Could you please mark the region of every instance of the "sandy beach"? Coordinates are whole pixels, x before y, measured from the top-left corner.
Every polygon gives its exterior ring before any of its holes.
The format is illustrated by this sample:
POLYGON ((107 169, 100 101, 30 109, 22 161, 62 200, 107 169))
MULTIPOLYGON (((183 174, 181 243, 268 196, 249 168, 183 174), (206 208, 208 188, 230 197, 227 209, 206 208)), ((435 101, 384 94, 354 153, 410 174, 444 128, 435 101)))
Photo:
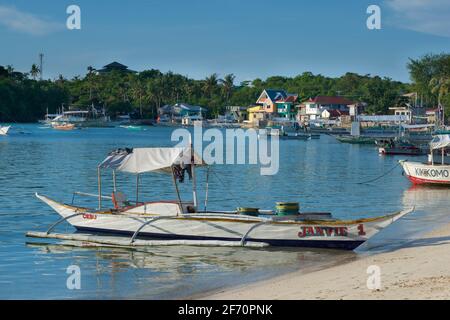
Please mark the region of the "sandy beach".
MULTIPOLYGON (((204 297, 206 299, 242 300, 247 299, 375 299, 450 299, 450 224, 449 224, 411 243, 405 248, 391 252, 362 257, 355 261, 326 269, 306 274, 295 272, 246 286, 222 290, 204 297), (379 289, 368 289, 367 280, 372 275, 367 273, 370 266, 378 266, 380 273, 379 289)), ((369 281, 372 286, 377 282, 369 281)))

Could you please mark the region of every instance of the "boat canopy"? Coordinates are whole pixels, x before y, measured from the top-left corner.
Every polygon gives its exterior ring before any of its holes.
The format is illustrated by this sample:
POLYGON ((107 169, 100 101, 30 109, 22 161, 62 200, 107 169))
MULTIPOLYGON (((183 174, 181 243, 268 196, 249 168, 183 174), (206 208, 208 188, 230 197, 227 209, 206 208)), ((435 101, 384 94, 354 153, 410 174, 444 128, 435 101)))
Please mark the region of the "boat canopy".
POLYGON ((132 149, 128 148, 124 149, 118 149, 110 153, 106 159, 99 165, 99 168, 107 168, 119 171, 137 174, 155 171, 166 171, 175 165, 179 165, 183 166, 192 164, 199 165, 203 165, 205 164, 202 158, 189 147, 184 148, 138 148, 132 149))
POLYGON ((434 137, 430 143, 431 149, 438 149, 445 148, 450 146, 450 135, 446 134, 444 135, 438 135, 434 136, 434 137))

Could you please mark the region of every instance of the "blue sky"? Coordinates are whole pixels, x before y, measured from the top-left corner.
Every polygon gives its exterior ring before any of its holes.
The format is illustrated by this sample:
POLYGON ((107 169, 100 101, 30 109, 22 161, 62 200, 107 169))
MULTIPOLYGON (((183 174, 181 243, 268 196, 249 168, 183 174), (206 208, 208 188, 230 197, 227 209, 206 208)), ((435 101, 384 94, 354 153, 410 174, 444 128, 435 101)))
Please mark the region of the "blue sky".
POLYGON ((309 0, 132 0, 125 1, 105 0, 87 1, 41 0, 37 1, 21 0, 0 0, 0 65, 13 65, 17 70, 29 72, 31 64, 37 62, 39 52, 45 53, 44 78, 53 78, 61 74, 67 77, 85 74, 88 65, 98 68, 112 61, 118 61, 137 71, 152 68, 180 73, 198 79, 213 73, 223 74, 234 73, 239 81, 276 75, 291 76, 307 71, 337 77, 347 72, 387 76, 397 80, 409 81, 406 65, 409 57, 415 58, 427 53, 450 52, 450 0, 382 0, 378 1, 352 0, 339 1, 309 0), (65 29, 66 9, 69 4, 77 4, 81 8, 82 30, 65 29), (367 8, 371 4, 380 5, 382 12, 382 30, 368 30, 366 26, 367 8))

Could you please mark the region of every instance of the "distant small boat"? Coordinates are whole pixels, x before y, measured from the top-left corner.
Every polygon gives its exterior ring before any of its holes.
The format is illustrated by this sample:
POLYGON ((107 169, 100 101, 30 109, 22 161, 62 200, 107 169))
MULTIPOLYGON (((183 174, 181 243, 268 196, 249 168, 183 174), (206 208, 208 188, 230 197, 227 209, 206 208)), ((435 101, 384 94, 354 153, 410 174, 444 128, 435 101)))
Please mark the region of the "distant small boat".
POLYGON ((375 144, 376 140, 377 139, 373 137, 357 136, 347 136, 339 135, 341 136, 336 136, 336 138, 339 142, 343 143, 358 144, 375 144))
POLYGON ((0 135, 4 135, 5 136, 7 135, 9 130, 12 127, 10 126, 0 126, 0 135))
POLYGON ((53 125, 53 128, 57 130, 65 131, 69 131, 74 129, 75 127, 75 125, 70 123, 65 123, 63 124, 53 125))
POLYGON ((312 139, 312 135, 310 134, 298 133, 296 134, 288 134, 280 136, 280 139, 285 140, 308 140, 312 139))
POLYGON ((280 139, 285 140, 303 140, 320 139, 320 134, 313 134, 296 131, 291 130, 287 130, 286 131, 284 127, 279 128, 275 127, 266 127, 266 130, 268 130, 268 136, 279 136, 280 139))
POLYGON ((376 144, 380 146, 379 149, 379 153, 382 155, 406 155, 417 156, 424 155, 427 153, 423 149, 412 144, 406 141, 398 141, 390 139, 391 140, 376 140, 376 144))
POLYGON ((142 127, 140 126, 126 125, 122 125, 119 127, 124 128, 129 130, 133 130, 138 131, 142 130, 142 127))

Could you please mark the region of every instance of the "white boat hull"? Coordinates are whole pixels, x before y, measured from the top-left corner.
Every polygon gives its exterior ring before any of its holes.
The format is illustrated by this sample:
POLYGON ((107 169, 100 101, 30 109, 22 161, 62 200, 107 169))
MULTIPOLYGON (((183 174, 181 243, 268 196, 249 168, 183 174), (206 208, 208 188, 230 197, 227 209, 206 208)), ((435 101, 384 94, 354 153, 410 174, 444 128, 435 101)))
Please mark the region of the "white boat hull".
POLYGON ((404 161, 400 161, 404 171, 409 180, 414 184, 423 184, 442 185, 446 185, 450 186, 450 165, 433 164, 435 165, 425 163, 404 161))
POLYGON ((7 135, 9 130, 12 127, 8 126, 0 126, 0 135, 7 135))
POLYGON ((273 219, 232 214, 201 213, 191 214, 178 214, 174 211, 171 203, 153 203, 154 205, 167 206, 168 210, 168 215, 150 213, 142 206, 118 213, 90 211, 82 208, 62 204, 40 195, 35 195, 51 207, 64 218, 77 214, 66 221, 78 230, 88 232, 101 232, 125 235, 132 235, 147 222, 153 221, 149 224, 144 226, 139 233, 139 238, 179 239, 194 240, 241 241, 244 235, 246 240, 254 242, 262 242, 278 246, 323 247, 321 248, 354 249, 385 227, 411 211, 406 211, 396 214, 377 218, 352 221, 299 221, 286 217, 277 217, 273 219))

